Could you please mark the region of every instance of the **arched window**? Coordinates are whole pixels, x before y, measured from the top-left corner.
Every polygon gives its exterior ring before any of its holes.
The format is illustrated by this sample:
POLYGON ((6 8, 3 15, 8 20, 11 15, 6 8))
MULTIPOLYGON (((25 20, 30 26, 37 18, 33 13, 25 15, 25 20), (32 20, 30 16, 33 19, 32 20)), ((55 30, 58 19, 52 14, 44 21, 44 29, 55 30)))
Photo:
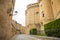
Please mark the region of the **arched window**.
POLYGON ((45 17, 43 10, 42 12, 42 17, 45 17))
POLYGON ((39 12, 36 12, 36 14, 39 14, 39 12))
POLYGON ((44 18, 44 13, 43 16, 44 18))

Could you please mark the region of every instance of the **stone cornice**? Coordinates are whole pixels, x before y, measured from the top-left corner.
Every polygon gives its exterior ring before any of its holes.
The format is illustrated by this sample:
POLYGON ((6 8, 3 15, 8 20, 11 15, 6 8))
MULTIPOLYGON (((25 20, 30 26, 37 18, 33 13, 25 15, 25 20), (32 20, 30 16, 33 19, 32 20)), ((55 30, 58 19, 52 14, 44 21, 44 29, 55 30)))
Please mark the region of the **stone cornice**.
POLYGON ((29 8, 27 9, 35 7, 39 7, 39 4, 37 3, 32 3, 34 4, 30 4, 26 7, 29 8))
POLYGON ((27 12, 30 8, 39 7, 39 4, 37 3, 33 3, 28 5, 26 11, 25 9, 25 14, 26 16, 27 12))

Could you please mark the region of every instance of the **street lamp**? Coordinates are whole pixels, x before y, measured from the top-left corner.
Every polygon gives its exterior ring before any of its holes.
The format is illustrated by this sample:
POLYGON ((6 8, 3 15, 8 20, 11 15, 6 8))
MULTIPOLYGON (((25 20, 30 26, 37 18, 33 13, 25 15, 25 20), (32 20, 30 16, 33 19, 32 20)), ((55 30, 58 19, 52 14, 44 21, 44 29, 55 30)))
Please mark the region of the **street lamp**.
POLYGON ((18 11, 13 12, 16 14, 9 13, 11 14, 8 15, 13 16, 17 15, 18 11))
POLYGON ((15 11, 15 15, 14 13, 13 16, 17 15, 18 11, 15 11))

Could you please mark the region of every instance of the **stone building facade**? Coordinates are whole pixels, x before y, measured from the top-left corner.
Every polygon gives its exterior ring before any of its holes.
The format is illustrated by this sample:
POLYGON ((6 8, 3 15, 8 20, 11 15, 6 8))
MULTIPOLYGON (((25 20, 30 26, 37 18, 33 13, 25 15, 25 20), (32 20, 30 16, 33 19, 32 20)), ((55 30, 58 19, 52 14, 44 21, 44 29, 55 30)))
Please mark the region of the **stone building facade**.
POLYGON ((12 20, 12 26, 11 30, 13 35, 20 34, 25 34, 25 27, 18 23, 16 22, 18 21, 12 20))
POLYGON ((41 23, 40 21, 41 25, 41 30, 44 30, 44 24, 49 23, 49 22, 54 20, 58 18, 60 18, 60 7, 59 3, 60 5, 60 0, 38 0, 39 7, 40 11, 39 9, 40 15, 40 17, 41 21, 40 19, 41 23))
POLYGON ((9 40, 9 37, 10 39, 12 35, 11 32, 11 26, 12 28, 11 24, 12 20, 12 16, 10 16, 14 13, 13 12, 15 1, 15 0, 0 0, 0 40, 9 40))
POLYGON ((38 12, 40 12, 40 16, 41 22, 40 21, 41 27, 41 31, 44 31, 44 24, 45 24, 53 20, 54 18, 53 12, 51 4, 51 1, 49 0, 40 0, 39 7, 40 11, 38 12))
POLYGON ((29 35, 30 31, 29 33, 30 29, 35 28, 37 28, 38 33, 40 30, 40 21, 39 17, 40 19, 39 7, 38 3, 32 3, 34 4, 30 4, 27 6, 26 15, 26 22, 27 32, 29 35))
POLYGON ((12 27, 11 29, 12 33, 11 33, 14 37, 14 35, 19 34, 20 34, 20 24, 18 23, 16 22, 18 21, 12 20, 12 25, 11 23, 12 27))
MULTIPOLYGON (((36 24, 39 24, 40 26, 39 30, 43 32, 44 32, 44 24, 46 24, 56 19, 60 18, 60 0, 38 0, 38 3, 37 1, 38 6, 34 5, 37 3, 33 4, 29 4, 26 11, 26 27, 28 30, 26 31, 28 31, 33 28, 36 28, 36 24), (37 11, 37 15, 36 13, 37 11), (35 8, 36 8, 36 9, 35 10, 35 8)), ((28 33, 29 35, 29 32, 28 33)))
POLYGON ((51 0, 51 1, 52 6, 51 4, 53 12, 54 16, 54 19, 56 19, 60 18, 60 0, 51 0))

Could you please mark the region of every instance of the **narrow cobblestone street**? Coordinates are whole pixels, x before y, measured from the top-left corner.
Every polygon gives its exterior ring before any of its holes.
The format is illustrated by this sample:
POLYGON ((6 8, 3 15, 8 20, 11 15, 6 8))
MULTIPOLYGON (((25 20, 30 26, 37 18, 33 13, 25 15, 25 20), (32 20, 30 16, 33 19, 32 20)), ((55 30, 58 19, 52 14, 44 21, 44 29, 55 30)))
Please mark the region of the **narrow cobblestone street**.
POLYGON ((20 35, 16 35, 10 40, 39 40, 39 39, 32 37, 29 35, 22 35, 18 34, 20 35))
POLYGON ((60 38, 49 37, 45 36, 41 36, 31 35, 19 34, 17 35, 16 35, 12 38, 10 39, 13 40, 60 40, 60 38))

